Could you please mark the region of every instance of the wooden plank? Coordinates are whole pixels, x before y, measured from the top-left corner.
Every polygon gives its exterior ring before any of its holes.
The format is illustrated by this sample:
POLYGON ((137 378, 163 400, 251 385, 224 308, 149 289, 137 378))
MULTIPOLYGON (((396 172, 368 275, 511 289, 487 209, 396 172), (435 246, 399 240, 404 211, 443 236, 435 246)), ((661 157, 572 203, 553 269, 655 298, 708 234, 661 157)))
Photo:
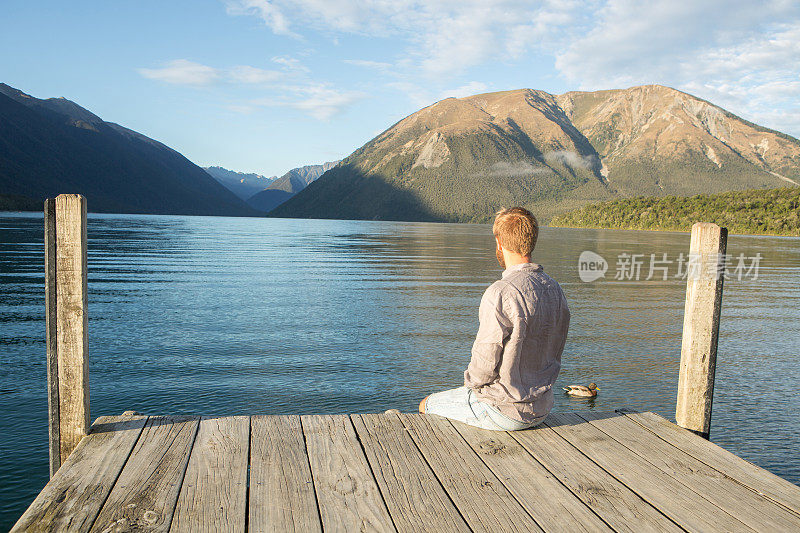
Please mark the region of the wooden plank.
POLYGON ((576 448, 548 427, 539 425, 536 429, 508 433, 518 442, 560 481, 616 531, 634 533, 645 531, 656 531, 679 532, 684 531, 635 493, 592 461, 576 448))
POLYGON ((58 373, 57 336, 56 265, 56 218, 55 199, 46 199, 44 203, 44 234, 45 300, 47 376, 48 410, 49 455, 49 472, 51 478, 61 465, 60 442, 59 428, 60 424, 58 386, 59 388, 58 373))
POLYGON ((545 423, 595 462, 685 529, 701 531, 754 531, 743 523, 715 506, 689 487, 667 475, 596 428, 575 414, 552 414, 545 423))
POLYGON ((306 532, 321 531, 321 523, 300 420, 300 416, 252 416, 251 421, 250 486, 249 501, 249 532, 281 531, 302 533, 306 532))
POLYGON ((60 456, 62 464, 84 436, 88 433, 89 425, 88 342, 87 332, 88 320, 87 308, 86 201, 84 197, 74 194, 62 194, 55 199, 56 217, 56 311, 57 323, 56 330, 58 363, 60 456))
POLYGON ((199 417, 173 417, 150 417, 137 443, 93 526, 91 531, 122 531, 126 530, 149 531, 168 531, 170 526, 188 461, 198 428, 199 417))
POLYGON ((247 475, 250 431, 249 417, 245 416, 230 417, 202 417, 182 484, 170 530, 177 532, 214 532, 218 531, 241 532, 245 531, 247 495, 247 475))
POLYGON ((444 488, 470 527, 475 531, 499 532, 542 531, 538 524, 531 518, 522 506, 473 451, 447 419, 436 416, 416 414, 401 414, 400 419, 409 430, 413 439, 444 488))
POLYGON ((710 430, 718 337, 724 278, 723 274, 728 230, 712 223, 699 222, 692 225, 685 305, 678 390, 676 406, 676 418, 678 425, 708 439, 710 430))
POLYGON ((301 417, 312 475, 316 492, 323 528, 327 531, 396 531, 349 418, 345 415, 308 415, 301 417))
POLYGON ((86 531, 91 526, 124 466, 147 421, 147 417, 137 416, 100 417, 93 425, 90 435, 81 442, 12 528, 11 532, 32 531, 86 531))
POLYGON ((699 439, 692 433, 675 425, 664 418, 652 412, 639 413, 628 410, 621 410, 627 417, 663 440, 729 477, 746 486, 751 490, 782 505, 800 515, 800 487, 772 473, 741 458, 729 451, 705 439, 699 439))
POLYGON ((800 530, 800 517, 767 499, 762 497, 733 480, 667 443, 626 417, 613 414, 581 413, 581 417, 610 437, 638 455, 667 475, 690 487, 715 506, 756 530, 768 529, 781 531, 800 530))
POLYGON ((368 415, 352 415, 351 418, 395 525, 399 531, 461 532, 470 530, 462 518, 422 456, 397 415, 372 414, 368 415))
POLYGON ((608 532, 613 531, 595 513, 527 452, 512 436, 505 432, 487 431, 463 424, 453 424, 475 452, 545 531, 600 532, 608 532))

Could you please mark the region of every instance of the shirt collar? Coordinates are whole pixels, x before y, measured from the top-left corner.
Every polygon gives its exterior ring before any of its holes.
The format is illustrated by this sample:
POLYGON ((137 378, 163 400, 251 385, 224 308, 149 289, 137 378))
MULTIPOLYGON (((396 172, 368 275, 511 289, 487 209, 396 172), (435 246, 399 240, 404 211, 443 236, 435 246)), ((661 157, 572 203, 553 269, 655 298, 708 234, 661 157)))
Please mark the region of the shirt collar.
POLYGON ((521 263, 510 267, 504 270, 502 274, 502 278, 505 278, 513 273, 517 271, 523 270, 530 271, 543 271, 543 267, 535 263, 530 262, 526 263, 521 263))

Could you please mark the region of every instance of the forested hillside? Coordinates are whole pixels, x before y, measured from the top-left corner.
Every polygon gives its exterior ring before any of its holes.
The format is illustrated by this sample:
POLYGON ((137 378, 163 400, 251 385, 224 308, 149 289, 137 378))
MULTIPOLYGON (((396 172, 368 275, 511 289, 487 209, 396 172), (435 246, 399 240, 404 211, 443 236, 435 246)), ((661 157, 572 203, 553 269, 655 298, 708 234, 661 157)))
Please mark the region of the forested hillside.
POLYGON ((800 187, 786 187, 775 189, 738 191, 712 195, 700 195, 689 197, 668 196, 664 197, 638 197, 588 205, 580 209, 556 217, 550 221, 550 226, 658 230, 672 230, 689 231, 694 221, 712 222, 728 228, 729 232, 743 234, 767 234, 800 236, 800 187))

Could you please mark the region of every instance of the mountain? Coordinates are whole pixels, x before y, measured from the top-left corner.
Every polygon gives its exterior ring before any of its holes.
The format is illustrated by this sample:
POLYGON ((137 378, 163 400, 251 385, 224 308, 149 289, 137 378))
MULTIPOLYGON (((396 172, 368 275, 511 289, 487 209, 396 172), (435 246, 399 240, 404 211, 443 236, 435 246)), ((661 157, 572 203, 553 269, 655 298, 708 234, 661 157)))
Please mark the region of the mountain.
POLYGON ((277 179, 264 190, 250 197, 247 202, 250 206, 264 212, 270 211, 304 189, 323 174, 337 165, 339 161, 324 163, 320 165, 309 165, 293 169, 277 179))
POLYGON ((221 184, 238 196, 241 200, 246 200, 255 194, 265 189, 277 179, 276 177, 268 177, 253 173, 243 173, 230 170, 217 166, 203 167, 205 171, 221 184))
POLYGON ((177 152, 159 142, 117 124, 107 122, 73 102, 62 98, 37 99, 5 84, 0 84, 0 194, 4 199, 2 205, 7 209, 25 209, 33 205, 41 206, 44 198, 64 193, 80 193, 87 197, 89 209, 95 212, 259 216, 256 212, 201 169, 177 152))
POLYGON ((757 188, 771 188, 800 183, 800 140, 750 123, 706 101, 668 87, 649 85, 620 90, 556 94, 527 89, 445 99, 408 116, 364 145, 308 187, 270 213, 275 216, 298 217, 452 221, 487 221, 498 208, 513 205, 527 206, 543 220, 589 203, 639 195, 687 195, 757 188))

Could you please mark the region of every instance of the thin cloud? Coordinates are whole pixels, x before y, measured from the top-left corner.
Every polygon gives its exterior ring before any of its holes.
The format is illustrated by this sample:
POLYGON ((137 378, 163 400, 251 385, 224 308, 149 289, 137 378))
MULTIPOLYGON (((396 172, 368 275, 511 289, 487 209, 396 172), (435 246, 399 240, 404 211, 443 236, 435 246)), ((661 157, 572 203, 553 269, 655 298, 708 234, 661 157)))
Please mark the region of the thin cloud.
POLYGON ((593 155, 588 155, 584 156, 572 151, 561 150, 544 153, 544 157, 545 161, 551 164, 555 163, 559 163, 572 168, 579 168, 587 170, 591 170, 594 166, 599 164, 599 161, 597 157, 593 155))
POLYGON ((344 59, 343 63, 351 65, 365 68, 372 69, 383 72, 390 70, 393 66, 392 63, 367 60, 362 60, 344 59))
POLYGON ((226 10, 229 15, 249 15, 258 17, 276 34, 284 35, 296 38, 300 36, 289 29, 289 22, 279 7, 271 2, 264 0, 228 0, 226 3, 226 10))
POLYGON ((286 56, 277 56, 272 58, 272 62, 273 62, 282 66, 286 69, 291 71, 308 73, 309 69, 303 65, 299 60, 286 56))
POLYGON ((549 0, 533 4, 524 0, 467 0, 463 2, 433 2, 417 0, 398 0, 391 2, 355 2, 346 0, 228 0, 228 14, 256 16, 276 34, 295 35, 299 32, 336 32, 380 38, 392 37, 404 40, 406 44, 403 56, 411 59, 412 68, 429 76, 454 75, 491 58, 519 57, 532 46, 546 41, 562 25, 570 25, 574 20, 574 13, 582 11, 570 2, 549 0))
POLYGON ((487 84, 477 81, 473 81, 459 87, 445 91, 441 95, 441 99, 450 97, 461 98, 487 92, 489 88, 487 84))
POLYGON ((259 98, 249 101, 246 106, 257 107, 286 107, 298 110, 312 117, 322 121, 327 121, 344 112, 355 103, 368 98, 368 94, 358 91, 342 91, 325 84, 311 84, 303 85, 282 87, 280 91, 273 96, 259 98))
POLYGON ((236 82, 248 84, 263 84, 275 82, 285 76, 282 72, 271 70, 266 70, 246 65, 241 65, 230 68, 227 73, 230 80, 236 82))
POLYGON ((137 70, 143 77, 171 84, 200 86, 212 84, 220 78, 220 74, 218 70, 212 67, 184 59, 178 59, 165 63, 161 68, 139 68, 137 70))
POLYGON ((353 91, 342 92, 323 86, 313 86, 302 89, 301 92, 305 93, 305 97, 293 102, 289 103, 289 106, 302 111, 317 119, 326 121, 343 112, 353 104, 368 97, 365 93, 353 91))
POLYGON ((755 3, 742 1, 714 0, 689 4, 658 0, 644 4, 623 0, 611 0, 596 12, 596 23, 556 55, 556 67, 565 78, 587 90, 624 87, 641 84, 658 83, 671 86, 701 97, 749 119, 797 135, 800 131, 800 125, 785 119, 800 110, 800 17, 800 3, 777 0, 755 3))
POLYGON ((166 62, 161 68, 140 68, 136 70, 145 78, 178 85, 203 86, 221 82, 237 84, 265 85, 272 84, 288 77, 288 67, 283 71, 267 70, 247 65, 240 65, 228 68, 217 68, 183 59, 179 59, 166 62))
MULTIPOLYGON (((800 72, 800 3, 786 0, 703 0, 690 3, 667 0, 594 0, 589 2, 573 0, 465 0, 458 2, 408 0, 356 2, 351 0, 228 0, 228 13, 255 16, 276 34, 297 36, 325 33, 335 39, 344 34, 401 42, 390 61, 343 60, 347 63, 398 76, 389 86, 405 92, 413 104, 431 103, 442 93, 441 89, 476 67, 499 61, 511 61, 525 69, 525 61, 549 57, 559 76, 575 88, 593 90, 656 83, 675 87, 705 98, 751 119, 779 116, 778 110, 793 115, 800 97, 796 87, 800 72)), ((800 126, 794 124, 792 131, 800 134, 800 126)))
POLYGON ((539 165, 535 165, 527 161, 504 162, 502 161, 493 164, 487 170, 471 175, 474 177, 491 177, 495 178, 502 177, 522 177, 549 174, 553 172, 549 167, 539 165))

